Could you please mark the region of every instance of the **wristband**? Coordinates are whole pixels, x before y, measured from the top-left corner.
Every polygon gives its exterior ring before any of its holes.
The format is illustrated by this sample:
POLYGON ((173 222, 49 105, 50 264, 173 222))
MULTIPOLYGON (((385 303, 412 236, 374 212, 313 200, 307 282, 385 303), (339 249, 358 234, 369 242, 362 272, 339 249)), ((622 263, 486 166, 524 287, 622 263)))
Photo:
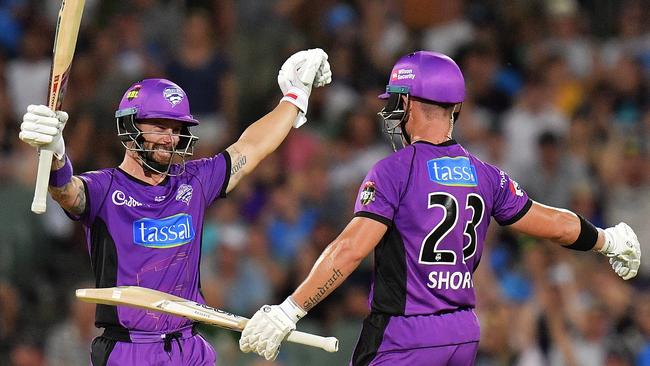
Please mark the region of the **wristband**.
POLYGON ((578 237, 575 242, 568 246, 564 248, 580 251, 587 251, 592 250, 596 243, 598 238, 598 231, 594 225, 588 221, 583 217, 581 215, 577 214, 580 221, 580 227, 581 225, 580 233, 578 237))
POLYGON ((65 162, 64 166, 59 169, 50 172, 49 181, 49 186, 56 187, 61 187, 65 185, 70 182, 73 175, 73 169, 70 161, 66 154, 65 158, 65 162))
POLYGON ((303 114, 307 112, 309 95, 302 89, 297 87, 290 87, 285 94, 281 101, 286 101, 296 106, 303 114))

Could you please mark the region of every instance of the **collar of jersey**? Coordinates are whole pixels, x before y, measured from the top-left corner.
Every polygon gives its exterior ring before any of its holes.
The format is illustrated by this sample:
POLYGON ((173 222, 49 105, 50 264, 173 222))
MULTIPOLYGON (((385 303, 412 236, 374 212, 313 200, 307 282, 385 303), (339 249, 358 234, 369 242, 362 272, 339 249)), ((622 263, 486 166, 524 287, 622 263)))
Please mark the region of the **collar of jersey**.
POLYGON ((458 143, 453 139, 449 139, 451 140, 448 140, 438 144, 435 144, 431 142, 423 140, 420 140, 413 142, 413 144, 420 143, 429 145, 442 147, 447 146, 455 145, 458 143))
POLYGON ((129 179, 132 181, 144 186, 162 186, 166 185, 169 180, 169 176, 165 176, 164 180, 160 183, 156 185, 153 185, 149 183, 143 181, 131 175, 130 174, 119 167, 115 168, 119 171, 129 179))

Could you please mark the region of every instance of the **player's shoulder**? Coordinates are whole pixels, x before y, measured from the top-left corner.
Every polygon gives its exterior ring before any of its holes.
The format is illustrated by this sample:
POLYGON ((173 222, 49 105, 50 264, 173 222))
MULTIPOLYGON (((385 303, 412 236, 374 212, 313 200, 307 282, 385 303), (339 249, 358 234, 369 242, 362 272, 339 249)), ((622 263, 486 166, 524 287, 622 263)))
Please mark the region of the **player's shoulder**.
POLYGON ((377 161, 373 167, 373 170, 392 171, 400 170, 409 168, 413 160, 415 153, 415 148, 413 145, 409 145, 377 161))
POLYGON ((118 168, 105 168, 103 169, 87 171, 78 175, 80 177, 85 179, 100 180, 109 180, 113 178, 117 169, 118 168))

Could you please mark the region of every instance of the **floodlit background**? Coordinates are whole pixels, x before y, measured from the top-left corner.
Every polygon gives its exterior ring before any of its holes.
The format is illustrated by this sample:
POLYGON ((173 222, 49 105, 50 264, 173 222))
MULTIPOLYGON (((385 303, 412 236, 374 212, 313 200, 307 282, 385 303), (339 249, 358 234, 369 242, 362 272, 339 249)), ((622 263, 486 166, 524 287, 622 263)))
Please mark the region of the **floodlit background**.
MULTIPOLYGON (((126 87, 144 77, 168 77, 185 89, 200 126, 199 156, 214 155, 236 140, 243 129, 277 104, 281 96, 275 77, 283 60, 298 49, 320 47, 328 51, 334 77, 330 87, 313 91, 306 127, 292 131, 287 141, 226 199, 219 201, 208 211, 203 235, 202 286, 208 304, 250 317, 261 304, 281 302, 306 274, 319 253, 351 218, 356 191, 370 166, 391 152, 375 114, 382 106, 375 96, 384 89, 392 64, 404 53, 423 48, 452 55, 464 73, 469 93, 455 131, 456 139, 479 157, 504 169, 537 201, 577 211, 601 227, 625 221, 636 230, 644 253, 639 277, 627 283, 617 278, 601 255, 576 253, 492 226, 480 268, 474 276, 483 335, 477 365, 650 365, 650 82, 650 2, 646 0, 473 0, 322 0, 88 1, 64 107, 71 115, 64 136, 76 172, 118 165, 124 152, 116 136, 113 114, 126 87)), ((17 138, 21 117, 28 103, 44 103, 59 0, 0 0, 0 279, 0 365, 88 365, 88 348, 97 331, 93 326, 94 306, 73 301, 73 288, 94 286, 81 228, 67 219, 52 201, 45 216, 30 213, 36 167, 36 152, 17 138)), ((372 264, 370 257, 342 287, 298 324, 301 329, 339 337, 342 350, 334 355, 286 343, 276 363, 264 363, 260 357, 240 354, 237 346, 238 334, 206 327, 203 332, 219 352, 220 365, 344 365, 349 359, 368 308, 366 300, 372 264)))

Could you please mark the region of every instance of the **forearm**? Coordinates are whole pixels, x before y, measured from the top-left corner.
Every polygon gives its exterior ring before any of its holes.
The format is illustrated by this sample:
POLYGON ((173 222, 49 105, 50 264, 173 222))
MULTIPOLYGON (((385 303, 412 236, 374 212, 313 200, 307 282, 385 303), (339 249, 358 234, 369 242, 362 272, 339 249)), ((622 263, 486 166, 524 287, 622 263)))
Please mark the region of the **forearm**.
MULTIPOLYGON (((534 202, 529 211, 524 217, 512 225, 513 228, 523 233, 537 237, 552 240, 564 246, 569 246, 576 243, 581 234, 585 235, 589 229, 593 232, 593 226, 585 220, 586 227, 584 227, 578 215, 568 210, 548 206, 534 202)), ((597 238, 592 250, 599 250, 603 245, 605 240, 604 235, 602 230, 598 229, 596 234, 592 234, 597 238)))
POLYGON ((66 163, 66 156, 62 159, 53 159, 52 168, 52 173, 50 176, 50 184, 48 189, 52 197, 62 208, 71 213, 78 215, 82 214, 85 209, 86 202, 85 191, 81 179, 72 175, 72 168, 70 162, 66 163))
POLYGON ((251 148, 251 163, 245 169, 252 170, 257 163, 262 160, 277 148, 287 136, 292 127, 293 122, 297 115, 298 109, 293 104, 286 102, 281 102, 276 108, 257 121, 250 125, 242 134, 238 141, 251 148))
POLYGON ((336 241, 329 245, 319 258, 305 280, 295 291, 291 296, 295 302, 305 310, 308 311, 325 298, 341 285, 344 281, 358 266, 363 259, 363 256, 357 255, 351 248, 351 242, 341 241, 336 241))
POLYGON ((62 186, 58 187, 49 186, 49 191, 52 197, 62 208, 71 213, 76 215, 80 215, 84 212, 86 205, 86 198, 84 188, 80 178, 73 176, 70 182, 62 186))

